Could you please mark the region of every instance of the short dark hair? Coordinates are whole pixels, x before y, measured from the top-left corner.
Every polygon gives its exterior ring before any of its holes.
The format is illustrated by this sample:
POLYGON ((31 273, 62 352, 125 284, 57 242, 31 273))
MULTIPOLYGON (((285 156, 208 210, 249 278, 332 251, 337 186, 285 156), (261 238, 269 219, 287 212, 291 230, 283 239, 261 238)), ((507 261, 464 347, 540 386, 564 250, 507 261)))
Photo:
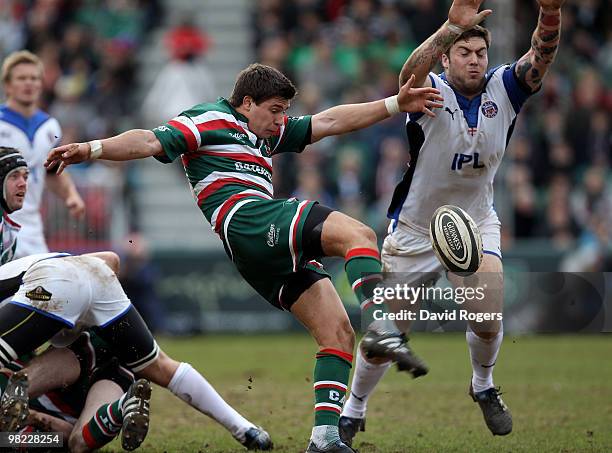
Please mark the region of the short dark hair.
POLYGON ((291 81, 281 72, 273 67, 257 63, 250 65, 239 73, 230 98, 230 102, 232 106, 237 107, 241 105, 245 96, 249 96, 253 98, 254 102, 258 104, 274 97, 278 97, 289 100, 293 99, 297 93, 297 90, 291 81))
MULTIPOLYGON (((491 42, 491 35, 489 30, 479 25, 477 25, 465 31, 454 40, 453 45, 460 41, 464 41, 470 38, 476 37, 483 38, 486 44, 487 50, 490 46, 491 42)), ((446 53, 447 56, 449 56, 450 48, 446 53)))

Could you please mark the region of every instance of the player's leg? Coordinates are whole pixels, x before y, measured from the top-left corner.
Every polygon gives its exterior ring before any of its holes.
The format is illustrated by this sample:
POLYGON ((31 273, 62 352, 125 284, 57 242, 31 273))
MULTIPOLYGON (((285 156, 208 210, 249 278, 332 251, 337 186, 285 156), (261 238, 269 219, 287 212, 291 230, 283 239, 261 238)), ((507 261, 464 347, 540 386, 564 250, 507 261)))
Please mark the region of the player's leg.
POLYGON ((176 362, 161 352, 150 331, 136 309, 130 303, 114 274, 103 278, 103 284, 95 285, 96 295, 93 313, 99 325, 95 330, 110 346, 125 365, 140 376, 144 377, 159 385, 167 388, 178 397, 199 411, 209 416, 223 425, 240 442, 253 449, 270 449, 272 443, 267 433, 250 422, 225 402, 204 377, 189 364, 176 362), (111 310, 103 309, 105 305, 117 303, 121 301, 128 307, 118 306, 111 310), (118 316, 113 316, 112 312, 119 312, 118 316), (127 343, 130 348, 124 348, 127 343))
POLYGON ((314 372, 315 408, 314 425, 308 451, 353 451, 339 442, 338 420, 344 402, 351 367, 354 344, 354 333, 343 305, 329 279, 323 277, 302 292, 290 309, 294 316, 304 324, 319 345, 314 372))
POLYGON ((75 353, 71 349, 50 347, 41 354, 33 358, 24 369, 28 376, 29 384, 29 396, 33 398, 37 397, 50 390, 67 387, 73 384, 78 378, 81 372, 81 366, 75 353))
POLYGON ((152 363, 137 373, 138 376, 144 377, 169 390, 176 396, 202 413, 210 417, 222 425, 231 433, 233 437, 249 449, 260 450, 266 450, 271 449, 272 443, 267 432, 250 422, 227 403, 204 377, 188 363, 179 362, 171 358, 160 350, 158 358, 152 363))
MULTIPOLYGON (((88 393, 85 405, 74 427, 69 440, 69 447, 72 452, 86 452, 98 449, 110 442, 119 435, 124 424, 124 418, 128 416, 132 418, 137 416, 146 418, 145 422, 137 424, 142 428, 148 429, 149 402, 151 389, 145 380, 134 383, 127 393, 117 383, 107 379, 102 379, 94 383, 88 393), (135 409, 128 411, 128 405, 135 409)), ((138 446, 144 439, 143 435, 133 437, 139 441, 138 446)), ((129 449, 133 450, 137 445, 129 443, 129 449)))
MULTIPOLYGON (((428 285, 434 284, 438 277, 441 266, 431 249, 429 240, 426 236, 399 229, 385 239, 382 250, 383 270, 385 274, 384 287, 393 287, 396 283, 419 287, 422 283, 428 285)), ((350 445, 358 431, 365 431, 365 420, 368 402, 380 381, 391 366, 393 361, 366 357, 360 346, 357 353, 355 368, 351 385, 351 389, 339 423, 341 437, 344 442, 350 445)), ((416 300, 414 304, 396 300, 389 303, 389 312, 395 313, 401 310, 418 310, 420 302, 416 300)), ((407 333, 411 325, 410 321, 397 322, 397 327, 403 332, 407 333)))
MULTIPOLYGON (((469 392, 475 402, 479 404, 488 427, 494 435, 506 435, 512 431, 512 417, 509 410, 501 398, 499 391, 493 383, 493 372, 503 338, 503 325, 501 320, 494 319, 487 321, 479 322, 469 321, 466 337, 469 349, 473 373, 469 392)), ((495 215, 479 226, 483 240, 483 248, 485 252, 481 266, 474 276, 463 279, 449 273, 449 278, 455 286, 471 286, 479 287, 484 293, 484 300, 470 300, 466 301, 463 308, 473 313, 483 313, 493 315, 501 314, 503 310, 503 267, 501 259, 500 242, 500 225, 495 215)))
POLYGON ((354 292, 361 305, 362 325, 367 331, 360 344, 361 350, 370 358, 380 358, 390 360, 398 364, 398 368, 402 371, 406 371, 417 377, 427 373, 427 368, 412 352, 408 347, 406 339, 397 328, 396 324, 386 318, 382 319, 375 319, 374 314, 387 311, 386 304, 375 304, 373 300, 374 290, 382 279, 382 268, 375 232, 360 222, 339 212, 331 212, 324 221, 322 225, 320 243, 325 256, 336 256, 345 258, 345 270, 354 292))
POLYGON ((35 398, 50 390, 71 385, 78 378, 80 371, 78 360, 70 350, 49 348, 45 352, 28 363, 26 367, 12 374, 0 374, 0 389, 2 393, 0 400, 0 431, 15 431, 18 426, 22 425, 28 416, 30 398, 35 398))

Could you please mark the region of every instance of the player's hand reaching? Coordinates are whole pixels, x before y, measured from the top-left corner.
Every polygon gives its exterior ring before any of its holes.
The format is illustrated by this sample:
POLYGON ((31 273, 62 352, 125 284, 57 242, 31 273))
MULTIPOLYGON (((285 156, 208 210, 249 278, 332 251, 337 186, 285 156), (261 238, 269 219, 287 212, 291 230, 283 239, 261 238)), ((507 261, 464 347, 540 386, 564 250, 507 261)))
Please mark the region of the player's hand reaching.
POLYGON ((543 10, 556 10, 561 8, 565 2, 567 0, 538 0, 538 2, 540 6, 543 10))
POLYGON ((56 174, 61 174, 68 165, 76 164, 88 160, 91 154, 91 147, 89 143, 73 143, 54 148, 50 151, 44 164, 47 169, 51 170, 56 169, 56 174))
MULTIPOLYGON (((470 29, 484 20, 488 16, 492 14, 492 10, 489 9, 478 12, 480 6, 483 0, 454 0, 449 10, 448 19, 450 23, 464 30, 470 29)), ((543 1, 561 1, 559 0, 540 0, 543 1)))
POLYGON ((444 107, 440 101, 443 101, 443 97, 440 94, 439 90, 431 87, 416 88, 412 88, 415 80, 415 76, 413 73, 408 80, 401 88, 398 94, 397 100, 401 111, 405 112, 416 113, 421 112, 431 117, 436 116, 431 109, 444 107))

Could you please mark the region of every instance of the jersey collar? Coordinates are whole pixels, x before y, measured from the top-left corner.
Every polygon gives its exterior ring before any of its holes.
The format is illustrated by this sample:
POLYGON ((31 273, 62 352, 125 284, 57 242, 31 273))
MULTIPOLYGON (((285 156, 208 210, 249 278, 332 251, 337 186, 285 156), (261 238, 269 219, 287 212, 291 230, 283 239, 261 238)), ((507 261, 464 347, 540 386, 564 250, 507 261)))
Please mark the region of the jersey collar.
POLYGON ((0 119, 18 128, 23 131, 31 142, 33 142, 35 134, 39 127, 51 117, 41 110, 37 110, 31 117, 26 117, 19 113, 9 108, 5 103, 0 106, 0 119))
POLYGON ((248 118, 236 110, 226 98, 220 97, 217 102, 217 103, 222 105, 229 109, 231 111, 232 115, 236 117, 239 120, 244 122, 248 124, 248 118))

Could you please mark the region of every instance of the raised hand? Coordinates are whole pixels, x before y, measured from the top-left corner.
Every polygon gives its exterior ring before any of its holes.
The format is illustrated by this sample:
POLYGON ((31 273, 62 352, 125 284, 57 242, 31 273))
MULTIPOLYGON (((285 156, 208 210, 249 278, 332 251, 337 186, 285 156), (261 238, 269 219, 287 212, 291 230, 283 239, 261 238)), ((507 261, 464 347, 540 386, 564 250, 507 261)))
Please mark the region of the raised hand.
POLYGON ((91 154, 91 148, 89 143, 74 143, 66 145, 60 146, 51 150, 48 155, 45 163, 45 167, 50 170, 55 169, 57 174, 61 174, 68 165, 79 163, 88 160, 91 154))
POLYGON ((401 88, 398 94, 398 103, 401 111, 405 112, 416 113, 421 112, 431 117, 435 117, 436 116, 431 109, 444 107, 440 101, 443 101, 443 97, 440 94, 439 90, 431 87, 417 88, 412 88, 415 80, 415 75, 413 74, 401 88))
MULTIPOLYGON (((454 25, 466 30, 471 28, 483 21, 486 17, 492 14, 492 10, 489 9, 478 12, 480 6, 483 0, 454 0, 450 8, 448 16, 449 22, 454 25)), ((539 0, 542 1, 556 1, 558 2, 563 0, 539 0)))

